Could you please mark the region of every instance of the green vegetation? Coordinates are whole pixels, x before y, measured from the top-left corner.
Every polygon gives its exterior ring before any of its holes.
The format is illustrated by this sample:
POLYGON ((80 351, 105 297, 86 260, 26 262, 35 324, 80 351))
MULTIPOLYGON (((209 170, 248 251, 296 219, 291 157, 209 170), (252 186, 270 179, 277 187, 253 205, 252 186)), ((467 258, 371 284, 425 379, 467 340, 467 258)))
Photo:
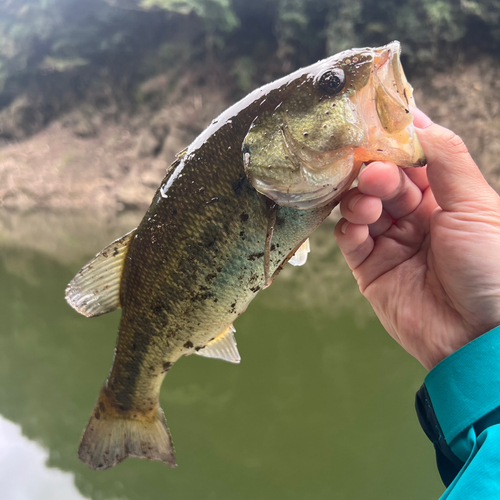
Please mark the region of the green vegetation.
MULTIPOLYGON (((106 77, 109 86, 119 86, 125 95, 136 96, 137 84, 156 74, 174 70, 181 73, 195 65, 217 63, 222 65, 241 94, 265 80, 349 47, 382 44, 394 39, 402 41, 404 62, 409 73, 426 68, 439 69, 456 59, 458 52, 473 55, 479 51, 497 53, 500 49, 500 0, 180 0, 4 0, 0 5, 0 110, 29 89, 45 96, 49 89, 58 88, 59 93, 70 86, 74 94, 85 93, 91 82, 106 77)), ((53 107, 52 114, 60 112, 53 107)))
POLYGON ((181 14, 188 15, 194 13, 203 20, 207 30, 207 34, 212 35, 219 33, 226 33, 230 32, 238 26, 239 22, 232 8, 231 0, 141 0, 140 6, 147 9, 158 7, 164 10, 181 14))

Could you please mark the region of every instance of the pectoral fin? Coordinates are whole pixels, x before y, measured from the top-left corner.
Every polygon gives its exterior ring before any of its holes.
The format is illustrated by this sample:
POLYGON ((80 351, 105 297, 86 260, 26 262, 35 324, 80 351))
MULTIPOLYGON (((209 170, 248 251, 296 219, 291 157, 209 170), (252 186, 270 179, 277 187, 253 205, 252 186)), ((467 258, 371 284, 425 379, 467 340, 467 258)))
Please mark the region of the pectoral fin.
POLYGON ((203 348, 196 352, 198 355, 210 358, 218 358, 233 363, 240 363, 241 359, 240 355, 238 351, 234 334, 235 330, 232 324, 229 327, 218 335, 203 348))
POLYGON ((120 285, 123 267, 128 248, 136 230, 135 229, 109 245, 99 253, 96 257, 80 270, 66 288, 65 297, 68 304, 81 314, 87 317, 94 317, 120 308, 120 285))
POLYGON ((306 239, 302 245, 298 249, 288 262, 295 266, 301 266, 305 264, 307 260, 310 250, 310 246, 309 239, 306 239))
POLYGON ((263 289, 267 288, 272 282, 272 277, 270 276, 271 244, 274 232, 274 228, 276 223, 277 217, 278 205, 271 201, 272 200, 265 199, 265 203, 268 214, 268 222, 265 245, 264 250, 264 285, 263 289))

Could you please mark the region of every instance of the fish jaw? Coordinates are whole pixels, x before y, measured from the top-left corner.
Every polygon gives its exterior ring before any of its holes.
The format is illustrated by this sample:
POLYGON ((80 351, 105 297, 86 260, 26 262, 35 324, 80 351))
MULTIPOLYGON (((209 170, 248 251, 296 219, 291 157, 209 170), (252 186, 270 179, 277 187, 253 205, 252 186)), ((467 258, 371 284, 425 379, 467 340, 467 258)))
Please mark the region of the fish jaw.
POLYGON ((391 161, 402 167, 420 167, 426 165, 426 159, 414 127, 410 107, 415 106, 413 95, 413 90, 406 78, 400 60, 400 43, 396 41, 375 50, 374 68, 368 84, 358 92, 352 96, 352 103, 359 111, 365 125, 366 142, 355 150, 355 159, 363 162, 376 161, 391 161))

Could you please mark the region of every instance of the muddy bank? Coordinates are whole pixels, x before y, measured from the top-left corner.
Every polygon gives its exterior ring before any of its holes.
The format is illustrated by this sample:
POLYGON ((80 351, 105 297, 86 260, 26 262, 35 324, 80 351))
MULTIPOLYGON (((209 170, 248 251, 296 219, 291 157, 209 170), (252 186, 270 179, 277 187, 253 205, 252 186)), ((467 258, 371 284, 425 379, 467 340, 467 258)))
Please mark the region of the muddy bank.
MULTIPOLYGON (((163 93, 168 84, 167 77, 160 75, 142 85, 140 90, 149 103, 140 113, 118 120, 106 120, 96 108, 79 108, 53 122, 41 131, 27 139, 4 144, 0 149, 0 206, 4 218, 10 213, 39 211, 56 212, 85 211, 103 219, 127 210, 143 210, 147 207, 167 168, 176 153, 184 148, 220 112, 233 102, 234 98, 221 81, 206 80, 192 86, 192 76, 182 80, 166 98, 163 93)), ((436 121, 451 128, 462 136, 486 177, 494 188, 500 191, 500 127, 500 64, 487 56, 470 64, 457 62, 450 71, 412 78, 417 104, 436 121)))
POLYGON ((187 146, 214 118, 230 104, 229 89, 224 87, 214 78, 199 80, 190 72, 167 93, 170 83, 164 74, 145 82, 138 90, 139 99, 146 101, 138 112, 109 118, 98 109, 87 104, 77 108, 55 120, 39 132, 25 139, 0 144, 0 206, 4 211, 29 212, 34 210, 57 211, 76 211, 83 210, 101 214, 119 213, 125 210, 143 209, 147 207, 167 168, 177 153, 187 146))

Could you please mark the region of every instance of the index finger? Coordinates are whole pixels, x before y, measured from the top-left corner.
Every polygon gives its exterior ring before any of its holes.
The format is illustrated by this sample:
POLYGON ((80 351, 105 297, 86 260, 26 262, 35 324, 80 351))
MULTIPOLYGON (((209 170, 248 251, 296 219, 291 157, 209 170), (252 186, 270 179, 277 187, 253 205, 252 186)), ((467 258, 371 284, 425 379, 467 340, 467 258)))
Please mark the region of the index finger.
POLYGON ((395 220, 405 217, 414 211, 418 206, 422 199, 422 190, 414 183, 410 179, 404 171, 391 162, 374 162, 360 174, 358 186, 359 191, 365 194, 378 197, 382 200, 383 208, 395 220))

